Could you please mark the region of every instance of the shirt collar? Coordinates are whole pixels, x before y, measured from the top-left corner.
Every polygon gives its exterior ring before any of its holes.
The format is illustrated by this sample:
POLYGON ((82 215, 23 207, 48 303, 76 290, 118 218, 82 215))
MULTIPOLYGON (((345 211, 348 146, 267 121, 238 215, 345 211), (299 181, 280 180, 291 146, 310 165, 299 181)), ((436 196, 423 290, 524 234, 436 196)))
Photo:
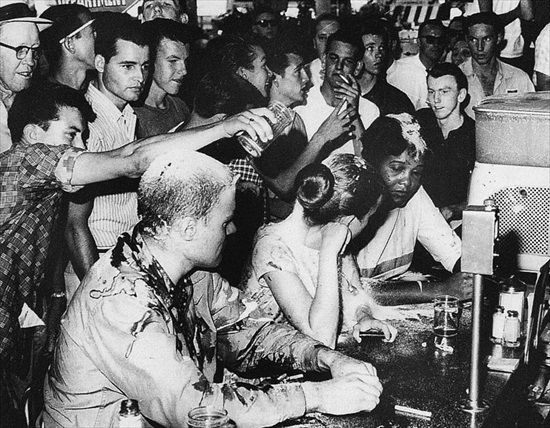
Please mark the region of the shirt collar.
POLYGON ((121 119, 135 114, 133 109, 128 103, 121 112, 108 97, 99 90, 92 82, 89 85, 87 92, 87 97, 93 105, 92 106, 95 113, 111 118, 111 120, 117 121, 121 119))

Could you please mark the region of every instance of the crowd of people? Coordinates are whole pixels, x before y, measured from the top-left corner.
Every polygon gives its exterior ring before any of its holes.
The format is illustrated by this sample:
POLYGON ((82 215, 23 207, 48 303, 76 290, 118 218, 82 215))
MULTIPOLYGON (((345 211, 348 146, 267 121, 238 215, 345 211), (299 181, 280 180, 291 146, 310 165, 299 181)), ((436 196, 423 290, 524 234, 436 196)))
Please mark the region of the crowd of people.
POLYGON ((375 409, 383 389, 374 366, 339 353, 336 346, 344 336, 361 341, 361 332, 378 329, 389 343, 399 334, 390 321, 398 315, 391 305, 427 302, 444 293, 470 299, 472 276, 460 271, 461 239, 451 224, 462 217, 475 158, 475 105, 489 95, 550 89, 549 25, 539 33, 532 77, 518 67, 518 57, 501 48, 514 43, 509 32, 519 18, 533 19, 529 0, 518 0, 514 9, 489 11, 484 0, 468 16, 445 23, 428 19, 418 28, 419 53, 399 58, 394 21, 374 13, 343 18, 324 13, 316 18, 311 34, 281 31, 281 14, 264 7, 251 12, 251 28, 201 42, 178 0, 143 0, 141 21, 123 13, 93 12, 78 4, 55 5, 38 16, 22 1, 0 3, 0 403, 2 426, 25 426, 25 400, 31 395, 26 418, 40 418, 46 427, 113 426, 124 398, 138 400, 143 417, 156 426, 185 426, 188 411, 202 404, 226 409, 238 426, 268 426, 312 412, 344 414, 375 409), (259 158, 251 158, 237 141, 242 132, 267 143, 277 118, 268 106, 276 101, 291 111, 292 122, 259 158), (431 259, 421 263, 440 266, 440 278, 406 280, 421 246, 431 259), (329 381, 262 384, 288 372, 327 372, 329 381), (223 382, 225 369, 251 382, 223 382))

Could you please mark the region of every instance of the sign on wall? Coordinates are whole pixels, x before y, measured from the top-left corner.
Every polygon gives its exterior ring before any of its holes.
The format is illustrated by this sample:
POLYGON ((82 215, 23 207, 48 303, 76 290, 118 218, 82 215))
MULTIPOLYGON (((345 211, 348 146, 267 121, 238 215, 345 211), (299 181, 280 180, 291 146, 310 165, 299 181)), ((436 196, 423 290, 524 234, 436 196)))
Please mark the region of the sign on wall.
POLYGON ((70 0, 57 0, 57 4, 66 4, 77 3, 82 5, 88 8, 93 9, 107 7, 126 6, 126 0, 76 0, 78 1, 70 0))

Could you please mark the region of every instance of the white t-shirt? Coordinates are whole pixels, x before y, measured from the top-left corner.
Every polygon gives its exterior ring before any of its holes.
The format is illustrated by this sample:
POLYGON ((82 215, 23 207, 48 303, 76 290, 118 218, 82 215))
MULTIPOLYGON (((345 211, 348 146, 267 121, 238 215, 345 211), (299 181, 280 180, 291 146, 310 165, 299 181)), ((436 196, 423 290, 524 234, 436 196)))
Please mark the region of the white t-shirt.
MULTIPOLYGON (((308 140, 315 134, 322 124, 334 110, 334 107, 327 104, 322 94, 319 86, 313 86, 308 94, 307 104, 296 107, 295 111, 299 114, 303 121, 305 126, 308 140)), ((360 97, 359 100, 359 112, 364 128, 367 129, 370 125, 380 114, 378 107, 370 101, 360 97)), ((332 153, 346 153, 355 154, 352 139, 332 153)))

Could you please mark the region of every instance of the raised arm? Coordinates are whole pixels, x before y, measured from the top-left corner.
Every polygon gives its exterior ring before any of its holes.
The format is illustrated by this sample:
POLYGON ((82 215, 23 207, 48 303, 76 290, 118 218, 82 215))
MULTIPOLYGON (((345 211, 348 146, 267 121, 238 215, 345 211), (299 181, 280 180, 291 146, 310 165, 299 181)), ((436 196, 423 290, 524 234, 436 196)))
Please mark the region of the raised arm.
MULTIPOLYGON (((343 108, 344 102, 342 101, 322 124, 318 130, 311 138, 304 149, 289 167, 281 170, 275 175, 266 173, 261 163, 270 162, 269 158, 258 161, 255 159, 251 162, 254 167, 266 182, 269 188, 282 199, 288 202, 292 201, 295 197, 294 190, 294 182, 297 174, 303 167, 313 162, 321 160, 331 152, 331 148, 335 148, 343 144, 354 136, 349 134, 349 118, 353 110, 351 107, 343 108)), ((308 137, 302 118, 296 113, 292 130, 288 137, 293 138, 300 138, 307 139, 308 137)))
POLYGON ((339 255, 346 243, 348 230, 344 225, 337 223, 329 223, 323 227, 323 235, 319 258, 319 262, 316 291, 313 297, 299 278, 295 273, 280 270, 276 270, 266 273, 263 277, 270 288, 279 306, 287 319, 297 330, 323 343, 327 346, 334 348, 338 331, 338 323, 340 311, 339 282, 339 268, 338 263, 339 255))
POLYGON ((191 150, 197 150, 219 139, 230 137, 242 131, 258 136, 263 142, 272 137, 272 131, 264 116, 275 122, 276 120, 272 113, 266 107, 243 112, 216 123, 176 133, 159 135, 132 142, 118 149, 110 151, 97 153, 85 152, 76 159, 71 180, 71 185, 81 185, 108 180, 124 176, 135 178, 140 176, 147 168, 153 159, 166 152, 184 149, 191 150))

